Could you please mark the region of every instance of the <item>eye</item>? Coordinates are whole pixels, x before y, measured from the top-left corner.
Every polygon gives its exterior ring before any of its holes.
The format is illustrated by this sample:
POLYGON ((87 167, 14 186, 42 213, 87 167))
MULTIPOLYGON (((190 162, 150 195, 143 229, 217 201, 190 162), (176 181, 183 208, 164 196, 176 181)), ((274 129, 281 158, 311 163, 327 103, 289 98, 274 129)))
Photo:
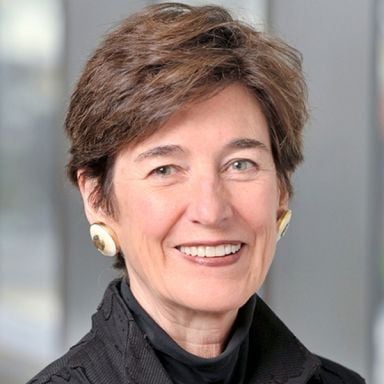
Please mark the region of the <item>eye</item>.
POLYGON ((150 175, 153 175, 163 177, 169 176, 176 172, 176 167, 171 165, 163 165, 165 166, 161 166, 154 169, 150 172, 150 175))
POLYGON ((239 159, 230 163, 229 166, 230 169, 236 171, 246 171, 252 169, 257 169, 257 167, 256 163, 248 159, 239 159))
POLYGON ((225 177, 232 180, 245 181, 252 180, 257 176, 260 169, 259 165, 253 160, 247 159, 237 158, 239 159, 233 159, 227 162, 223 169, 225 177))

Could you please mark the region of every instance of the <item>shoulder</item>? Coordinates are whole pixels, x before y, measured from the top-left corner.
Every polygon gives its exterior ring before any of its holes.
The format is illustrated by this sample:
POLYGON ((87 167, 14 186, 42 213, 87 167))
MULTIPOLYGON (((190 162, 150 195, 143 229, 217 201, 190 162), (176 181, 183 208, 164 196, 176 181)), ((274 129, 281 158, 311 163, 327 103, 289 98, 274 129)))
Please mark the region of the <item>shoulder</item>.
POLYGON ((121 382, 123 371, 120 365, 120 356, 113 351, 111 346, 96 333, 91 331, 76 344, 70 348, 68 352, 61 357, 50 364, 34 377, 26 384, 85 384, 104 383, 121 382))
POLYGON ((50 364, 34 377, 27 384, 86 384, 90 383, 85 372, 85 368, 91 358, 89 351, 94 348, 91 345, 97 343, 94 333, 89 333, 78 343, 72 347, 70 349, 67 353, 50 364))
POLYGON ((321 382, 332 384, 364 384, 365 380, 361 376, 355 372, 337 363, 322 357, 318 356, 319 360, 320 358, 321 365, 319 373, 319 377, 321 378, 321 382))
MULTIPOLYGON (((122 369, 122 355, 124 348, 118 344, 117 340, 122 338, 113 315, 117 310, 118 305, 114 299, 114 287, 118 281, 113 281, 107 289, 103 299, 96 312, 92 317, 92 328, 78 343, 73 346, 61 357, 50 364, 34 377, 26 384, 80 384, 121 382, 122 369)), ((126 332, 128 327, 124 326, 126 332)))

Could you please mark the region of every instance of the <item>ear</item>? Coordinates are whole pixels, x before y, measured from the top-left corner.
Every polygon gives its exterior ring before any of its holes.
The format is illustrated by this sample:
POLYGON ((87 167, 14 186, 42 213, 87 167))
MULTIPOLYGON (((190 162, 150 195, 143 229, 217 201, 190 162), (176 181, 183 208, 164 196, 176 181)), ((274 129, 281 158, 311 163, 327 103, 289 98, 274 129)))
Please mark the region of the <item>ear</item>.
POLYGON ((77 173, 77 180, 79 189, 82 197, 84 208, 85 214, 88 221, 91 224, 105 221, 105 215, 100 207, 95 207, 93 194, 97 186, 97 183, 95 179, 86 176, 86 172, 81 168, 77 173))

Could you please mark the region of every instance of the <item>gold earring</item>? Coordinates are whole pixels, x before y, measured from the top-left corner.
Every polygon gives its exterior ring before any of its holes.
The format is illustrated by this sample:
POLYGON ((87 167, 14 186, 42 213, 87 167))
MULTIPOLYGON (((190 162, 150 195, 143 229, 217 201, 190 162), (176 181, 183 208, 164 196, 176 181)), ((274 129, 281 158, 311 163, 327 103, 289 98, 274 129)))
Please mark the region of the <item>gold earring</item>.
POLYGON ((119 251, 119 246, 116 237, 114 233, 108 226, 103 223, 93 223, 90 227, 90 234, 92 241, 94 245, 103 255, 112 257, 116 255, 119 251))
POLYGON ((277 241, 279 241, 285 234, 288 228, 292 215, 292 211, 288 209, 288 210, 283 213, 280 217, 277 224, 278 231, 277 236, 277 241))

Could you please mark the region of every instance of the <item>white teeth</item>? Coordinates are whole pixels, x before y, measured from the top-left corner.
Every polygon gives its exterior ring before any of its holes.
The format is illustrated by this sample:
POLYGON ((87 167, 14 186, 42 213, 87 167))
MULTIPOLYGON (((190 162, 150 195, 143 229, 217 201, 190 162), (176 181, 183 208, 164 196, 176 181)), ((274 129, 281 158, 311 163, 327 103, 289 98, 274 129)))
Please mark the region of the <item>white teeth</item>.
POLYGON ((233 253, 235 253, 241 248, 236 245, 231 245, 231 252, 233 253))
POLYGON ((241 243, 237 244, 224 244, 216 246, 193 246, 189 247, 185 246, 181 246, 179 249, 182 253, 193 256, 202 257, 219 257, 224 256, 238 252, 241 247, 241 243))
POLYGON ((225 245, 220 245, 215 247, 215 252, 217 256, 224 256, 226 254, 225 249, 225 245))

